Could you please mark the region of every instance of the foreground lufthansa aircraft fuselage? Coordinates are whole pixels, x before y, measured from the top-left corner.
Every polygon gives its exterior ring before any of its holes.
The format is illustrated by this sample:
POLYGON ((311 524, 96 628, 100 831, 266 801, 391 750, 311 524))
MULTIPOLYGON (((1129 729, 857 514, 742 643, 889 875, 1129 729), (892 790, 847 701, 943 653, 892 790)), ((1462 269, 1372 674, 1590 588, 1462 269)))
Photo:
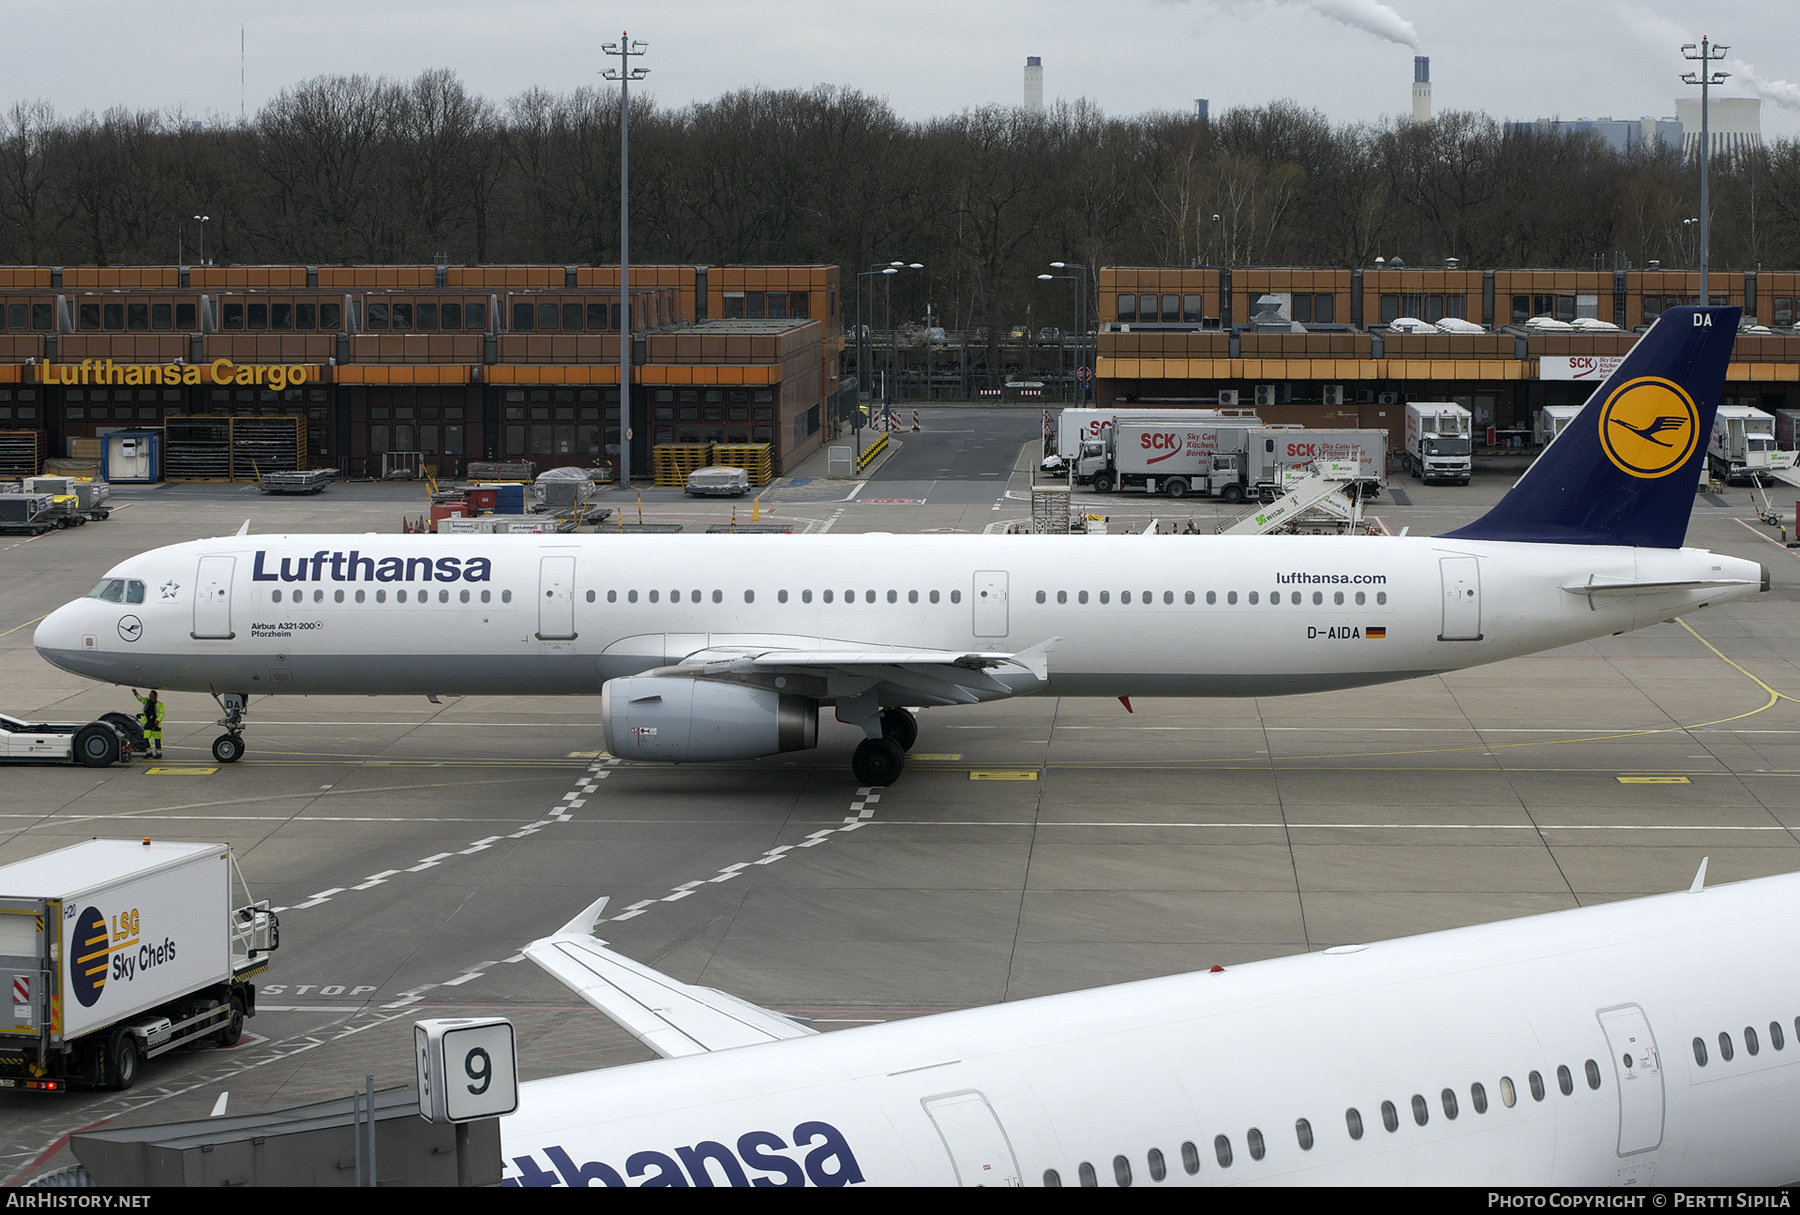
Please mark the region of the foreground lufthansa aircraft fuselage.
POLYGON ((665 1058, 521 1085, 518 1112, 501 1122, 506 1184, 672 1186, 1385 1184, 1548 1186, 1791 1184, 1800 1174, 1800 874, 1641 899, 825 1034, 717 991, 682 984, 608 950, 589 933, 596 906, 526 953, 665 1058))
POLYGON ((619 758, 672 762, 746 759, 816 746, 820 706, 865 732, 852 766, 862 784, 891 784, 918 732, 911 708, 973 703, 1025 694, 1093 696, 1261 696, 1354 687, 1469 667, 1633 629, 1767 589, 1767 572, 1754 563, 1681 546, 1739 310, 1679 307, 1666 312, 1558 441, 1494 510, 1472 525, 1439 537, 1262 537, 622 536, 235 536, 164 547, 126 561, 38 627, 35 646, 54 665, 101 681, 219 694, 226 712, 214 756, 228 762, 242 755, 243 707, 254 694, 598 694, 606 747, 619 758))

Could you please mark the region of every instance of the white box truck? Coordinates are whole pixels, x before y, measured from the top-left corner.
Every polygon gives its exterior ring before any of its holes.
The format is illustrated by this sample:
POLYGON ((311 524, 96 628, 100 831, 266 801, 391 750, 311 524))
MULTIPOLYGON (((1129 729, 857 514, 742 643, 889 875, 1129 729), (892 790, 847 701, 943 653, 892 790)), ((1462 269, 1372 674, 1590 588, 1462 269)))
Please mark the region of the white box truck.
POLYGON ((1083 443, 1096 441, 1118 420, 1145 422, 1224 422, 1245 427, 1257 427, 1263 424, 1251 409, 1173 408, 1157 409, 1123 406, 1111 408, 1066 408, 1062 410, 1058 422, 1055 451, 1049 453, 1071 464, 1080 456, 1083 443))
POLYGON ((1775 417, 1753 406, 1723 405, 1718 406, 1708 449, 1708 466, 1714 477, 1727 482, 1748 480, 1752 471, 1770 468, 1776 450, 1775 417))
POLYGON ((1121 417, 1083 445, 1083 453, 1075 467, 1076 478, 1088 482, 1097 493, 1138 490, 1178 498, 1189 494, 1216 495, 1234 503, 1244 497, 1241 465, 1251 430, 1245 426, 1220 422, 1168 421, 1149 422, 1121 417))
POLYGON ((1534 420, 1534 442, 1541 447, 1547 447, 1581 411, 1584 406, 1572 405, 1561 406, 1546 406, 1538 412, 1534 420))
POLYGON ((130 1088, 144 1060, 209 1037, 222 1046, 237 1042, 245 1019, 256 1014, 254 977, 266 970, 278 940, 278 920, 265 903, 250 902, 229 845, 121 840, 92 840, 0 868, 0 982, 12 995, 10 1015, 0 1013, 0 1089, 58 1092, 72 1085, 130 1088))
POLYGON ((1386 483, 1388 438, 1385 429, 1305 429, 1281 427, 1250 430, 1244 466, 1246 494, 1268 502, 1286 492, 1290 470, 1320 462, 1353 462, 1358 466, 1357 493, 1372 498, 1386 483))
POLYGON ((1402 460, 1403 467, 1415 478, 1428 483, 1435 481, 1468 484, 1472 473, 1472 416, 1469 410, 1452 402, 1408 402, 1405 407, 1405 441, 1402 460))

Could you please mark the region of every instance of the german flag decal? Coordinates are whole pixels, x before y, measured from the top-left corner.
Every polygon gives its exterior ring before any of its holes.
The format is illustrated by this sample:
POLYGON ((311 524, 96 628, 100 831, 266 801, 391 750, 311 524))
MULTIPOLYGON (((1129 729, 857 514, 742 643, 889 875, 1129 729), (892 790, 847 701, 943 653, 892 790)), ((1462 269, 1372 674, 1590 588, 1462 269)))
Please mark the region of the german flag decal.
POLYGON ((1386 630, 1384 626, 1369 626, 1365 628, 1365 636, 1370 639, 1385 639, 1386 635, 1386 630))

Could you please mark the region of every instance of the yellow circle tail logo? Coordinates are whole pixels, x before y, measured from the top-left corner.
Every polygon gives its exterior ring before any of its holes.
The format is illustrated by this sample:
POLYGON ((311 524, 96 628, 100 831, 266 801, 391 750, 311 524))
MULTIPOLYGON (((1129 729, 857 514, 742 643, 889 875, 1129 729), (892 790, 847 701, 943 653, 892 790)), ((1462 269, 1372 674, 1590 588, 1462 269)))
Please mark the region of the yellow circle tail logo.
POLYGON ((1611 463, 1632 476, 1650 479, 1663 477, 1684 465, 1699 441, 1698 409, 1686 392, 1672 381, 1655 377, 1642 377, 1629 381, 1612 393, 1599 413, 1601 445, 1611 463))

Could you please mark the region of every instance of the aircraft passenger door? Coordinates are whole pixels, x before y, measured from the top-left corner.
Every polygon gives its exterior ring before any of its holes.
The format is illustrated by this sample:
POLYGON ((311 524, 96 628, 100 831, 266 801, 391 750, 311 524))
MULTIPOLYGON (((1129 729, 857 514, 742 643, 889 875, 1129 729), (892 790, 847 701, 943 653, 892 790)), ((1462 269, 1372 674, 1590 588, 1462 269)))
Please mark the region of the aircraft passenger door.
POLYGON ((1482 636, 1478 559, 1471 557, 1448 557, 1440 559, 1443 600, 1442 628, 1438 640, 1480 640, 1482 636))
POLYGON ((1664 1092, 1659 1053, 1645 1014, 1639 1006, 1627 1005, 1598 1011, 1597 1016, 1611 1046, 1613 1068, 1618 1082, 1620 1117, 1618 1155, 1623 1156, 1649 1151, 1661 1145, 1664 1119, 1664 1092))
POLYGON ((568 640, 577 637, 574 622, 574 579, 576 559, 568 556, 547 556, 541 558, 538 599, 539 623, 536 635, 539 640, 568 640))
POLYGON ((978 637, 1005 637, 1009 631, 1007 598, 1009 576, 1007 571, 976 571, 973 577, 972 596, 973 634, 978 637))
POLYGON ((192 637, 196 639, 231 639, 235 637, 231 617, 231 591, 236 558, 228 556, 205 556, 200 559, 195 580, 194 604, 192 637))
POLYGON ((944 1143, 956 1170, 959 1184, 964 1187, 1020 1187, 1021 1181, 1018 1166, 1006 1134, 993 1110, 981 1093, 972 1090, 925 1099, 922 1104, 944 1143))

